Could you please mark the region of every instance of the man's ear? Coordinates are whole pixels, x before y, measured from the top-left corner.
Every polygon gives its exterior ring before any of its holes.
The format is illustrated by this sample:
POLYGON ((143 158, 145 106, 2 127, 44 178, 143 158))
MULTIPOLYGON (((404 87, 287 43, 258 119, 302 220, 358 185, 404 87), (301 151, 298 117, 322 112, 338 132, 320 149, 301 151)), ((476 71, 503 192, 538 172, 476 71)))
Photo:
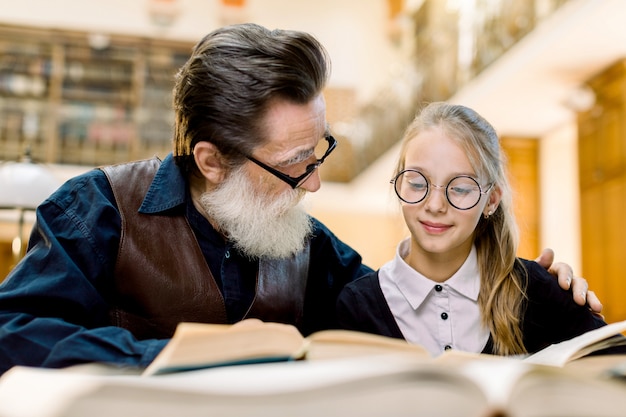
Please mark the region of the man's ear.
POLYGON ((218 184, 222 182, 226 173, 226 167, 222 155, 214 144, 204 141, 200 141, 194 146, 193 154, 195 162, 202 176, 206 178, 210 182, 214 184, 218 184))

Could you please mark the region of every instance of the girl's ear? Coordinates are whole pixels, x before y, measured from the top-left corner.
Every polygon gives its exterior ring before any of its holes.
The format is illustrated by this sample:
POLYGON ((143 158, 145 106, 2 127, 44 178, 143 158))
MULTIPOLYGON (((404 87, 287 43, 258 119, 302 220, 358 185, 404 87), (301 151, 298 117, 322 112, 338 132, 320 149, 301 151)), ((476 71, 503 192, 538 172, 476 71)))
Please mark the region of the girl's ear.
POLYGON ((495 212, 498 207, 502 197, 502 190, 498 185, 494 185, 493 189, 489 193, 489 199, 483 210, 483 214, 486 216, 489 216, 495 212))
POLYGON ((206 178, 210 182, 216 185, 222 182, 227 171, 227 168, 222 155, 214 144, 205 141, 201 141, 196 144, 193 151, 194 159, 199 170, 202 176, 206 178))

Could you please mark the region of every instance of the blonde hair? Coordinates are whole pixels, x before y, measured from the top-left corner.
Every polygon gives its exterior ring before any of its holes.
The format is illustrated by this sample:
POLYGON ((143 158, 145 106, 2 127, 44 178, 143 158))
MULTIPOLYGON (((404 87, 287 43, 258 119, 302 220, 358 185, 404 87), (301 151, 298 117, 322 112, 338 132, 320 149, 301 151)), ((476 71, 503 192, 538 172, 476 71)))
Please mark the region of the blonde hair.
POLYGON ((437 102, 428 105, 420 112, 408 127, 403 138, 396 173, 403 170, 408 144, 413 139, 422 131, 435 127, 443 129, 466 153, 473 168, 478 176, 486 179, 502 190, 502 198, 495 212, 487 218, 481 217, 474 233, 474 243, 476 247, 480 277, 480 291, 478 302, 483 324, 491 331, 495 354, 508 355, 526 353, 521 327, 522 310, 526 294, 525 268, 516 257, 518 245, 518 232, 512 207, 511 190, 507 179, 505 157, 501 151, 498 135, 493 127, 481 116, 472 109, 459 105, 437 102), (517 263, 521 268, 514 268, 517 263))

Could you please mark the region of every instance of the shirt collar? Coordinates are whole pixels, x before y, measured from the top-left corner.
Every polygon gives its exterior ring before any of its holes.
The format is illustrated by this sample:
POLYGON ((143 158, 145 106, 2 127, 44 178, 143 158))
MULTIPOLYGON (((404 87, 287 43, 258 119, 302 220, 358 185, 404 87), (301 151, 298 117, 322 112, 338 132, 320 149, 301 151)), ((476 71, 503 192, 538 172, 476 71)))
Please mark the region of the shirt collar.
POLYGON ((454 275, 444 283, 448 285, 462 295, 474 301, 477 301, 480 290, 480 273, 478 268, 476 248, 473 245, 468 257, 464 263, 454 275))
MULTIPOLYGON (((398 288, 406 299, 411 305, 413 309, 417 309, 425 300, 438 283, 427 278, 415 270, 404 261, 403 257, 407 255, 411 238, 407 238, 398 245, 394 259, 381 267, 379 274, 384 276, 388 280, 392 281, 398 288)), ((477 256, 475 247, 472 247, 467 259, 455 274, 447 280, 440 284, 450 288, 462 295, 472 300, 476 301, 480 290, 480 284, 479 273, 477 263, 477 256)))
POLYGON ((171 152, 162 162, 152 182, 139 210, 140 213, 153 214, 167 211, 183 204, 186 202, 186 192, 187 182, 179 168, 175 163, 171 152))

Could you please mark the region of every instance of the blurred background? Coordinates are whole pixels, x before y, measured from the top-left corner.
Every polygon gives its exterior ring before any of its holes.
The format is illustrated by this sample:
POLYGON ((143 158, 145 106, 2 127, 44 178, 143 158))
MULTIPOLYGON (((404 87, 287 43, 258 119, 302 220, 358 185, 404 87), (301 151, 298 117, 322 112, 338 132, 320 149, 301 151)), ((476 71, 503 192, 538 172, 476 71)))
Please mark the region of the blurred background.
POLYGON ((57 0, 0 0, 0 279, 6 275, 23 254, 34 217, 34 208, 67 178, 101 165, 157 155, 163 157, 171 150, 173 74, 187 58, 194 43, 216 27, 250 20, 268 27, 310 31, 327 47, 333 62, 333 74, 325 94, 330 127, 341 144, 321 170, 324 186, 306 199, 311 212, 363 255, 365 262, 376 269, 394 256, 396 243, 407 234, 390 184, 402 132, 423 102, 446 100, 474 107, 496 127, 507 154, 522 241, 519 256, 534 258, 546 246, 555 249, 557 259, 571 264, 577 274, 585 277, 604 303, 607 321, 626 320, 625 283, 621 260, 626 254, 626 24, 626 1, 620 0, 57 0))

